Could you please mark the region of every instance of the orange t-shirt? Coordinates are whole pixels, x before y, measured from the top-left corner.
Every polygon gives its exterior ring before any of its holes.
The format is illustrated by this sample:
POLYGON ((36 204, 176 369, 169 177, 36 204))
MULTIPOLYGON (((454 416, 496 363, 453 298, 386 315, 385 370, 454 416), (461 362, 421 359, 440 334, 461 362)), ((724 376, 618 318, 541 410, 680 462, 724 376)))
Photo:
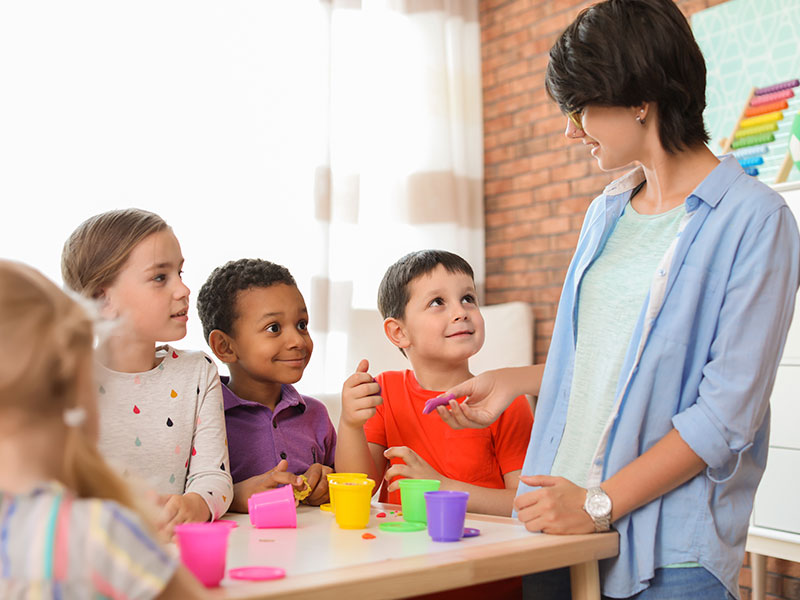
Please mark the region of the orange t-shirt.
MULTIPOLYGON (((521 469, 526 455, 533 419, 530 406, 525 396, 517 397, 505 412, 489 428, 453 430, 434 412, 424 416, 422 410, 427 400, 439 396, 442 392, 422 389, 412 370, 383 372, 376 379, 381 387, 382 404, 377 407, 377 413, 367 421, 364 428, 367 441, 384 447, 407 446, 413 450, 434 469, 445 477, 488 488, 505 489, 503 474, 521 469)), ((385 482, 380 493, 379 501, 400 504, 399 490, 387 494, 385 482)), ((393 458, 392 463, 403 463, 399 458, 393 458)))

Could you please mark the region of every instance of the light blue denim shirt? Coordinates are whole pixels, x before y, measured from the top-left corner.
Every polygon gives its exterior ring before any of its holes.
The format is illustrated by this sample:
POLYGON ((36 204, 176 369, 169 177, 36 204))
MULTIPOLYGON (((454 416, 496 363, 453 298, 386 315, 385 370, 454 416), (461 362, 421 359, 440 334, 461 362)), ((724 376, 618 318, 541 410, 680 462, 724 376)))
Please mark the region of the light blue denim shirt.
MULTIPOLYGON (((800 242, 796 222, 782 198, 767 186, 745 174, 734 157, 726 157, 686 199, 687 219, 662 266, 658 269, 636 325, 619 378, 616 405, 593 467, 599 480, 605 480, 644 453, 673 428, 709 467, 685 484, 613 523, 620 536, 620 554, 601 563, 603 594, 624 598, 645 589, 657 568, 676 563, 697 562, 714 574, 736 598, 752 501, 766 464, 769 430, 769 397, 792 316, 800 274, 800 242)), ((610 184, 590 206, 565 280, 537 406, 523 474, 549 474, 565 427, 574 364, 578 299, 581 277, 603 248, 634 188, 644 180, 640 168, 610 184)), ((523 483, 517 493, 531 491, 523 483)))

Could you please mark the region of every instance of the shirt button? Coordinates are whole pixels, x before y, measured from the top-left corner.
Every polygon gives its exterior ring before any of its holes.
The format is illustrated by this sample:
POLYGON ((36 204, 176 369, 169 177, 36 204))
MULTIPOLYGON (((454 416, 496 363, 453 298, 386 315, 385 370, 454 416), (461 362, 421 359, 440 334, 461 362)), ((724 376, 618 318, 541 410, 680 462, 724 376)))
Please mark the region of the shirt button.
POLYGON ((663 269, 659 269, 658 274, 660 277, 664 277, 666 275, 666 271, 663 269))
POLYGON ((285 452, 281 452, 280 455, 281 459, 285 459, 287 458, 287 454, 285 452))
POLYGON ((275 420, 273 420, 272 425, 273 423, 273 428, 277 428, 278 426, 277 421, 275 420))

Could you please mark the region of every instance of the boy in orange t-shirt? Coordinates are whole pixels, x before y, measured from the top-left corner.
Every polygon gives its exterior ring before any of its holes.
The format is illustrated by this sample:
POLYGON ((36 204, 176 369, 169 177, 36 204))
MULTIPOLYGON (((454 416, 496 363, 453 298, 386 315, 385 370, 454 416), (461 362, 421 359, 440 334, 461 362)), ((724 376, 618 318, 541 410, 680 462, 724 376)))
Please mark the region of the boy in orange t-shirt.
POLYGON ((338 472, 365 472, 377 482, 385 478, 379 500, 400 503, 398 477, 441 480, 441 490, 460 490, 470 492, 468 511, 509 516, 526 452, 533 419, 529 404, 523 395, 515 399, 508 410, 489 428, 454 430, 444 423, 437 413, 423 414, 425 402, 470 377, 468 359, 480 350, 484 340, 484 322, 478 307, 472 268, 463 258, 445 251, 425 250, 406 255, 388 269, 379 287, 378 301, 387 337, 409 360, 413 370, 381 373, 375 380, 368 372, 368 360, 361 360, 357 369, 344 383, 335 464, 338 472))

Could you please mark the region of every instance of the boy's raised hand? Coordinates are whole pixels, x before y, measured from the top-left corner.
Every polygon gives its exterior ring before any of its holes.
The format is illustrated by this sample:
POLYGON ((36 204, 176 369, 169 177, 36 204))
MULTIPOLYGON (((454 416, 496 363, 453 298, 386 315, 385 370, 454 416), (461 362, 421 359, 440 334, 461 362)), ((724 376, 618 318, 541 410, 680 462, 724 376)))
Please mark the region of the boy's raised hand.
POLYGON ((318 506, 329 501, 329 495, 327 479, 326 475, 334 471, 330 467, 314 462, 304 474, 312 491, 303 501, 302 503, 314 506, 318 506))
POLYGON ((394 478, 401 477, 416 479, 434 479, 442 481, 444 477, 432 467, 413 450, 406 446, 389 447, 383 454, 389 461, 393 458, 400 458, 406 464, 393 464, 386 472, 384 477, 390 484, 386 491, 391 492, 399 488, 399 479, 394 478))
POLYGON ((355 372, 344 382, 342 390, 342 411, 340 419, 341 424, 351 427, 362 427, 376 412, 376 407, 382 403, 381 388, 368 372, 369 362, 365 359, 361 359, 355 372))

